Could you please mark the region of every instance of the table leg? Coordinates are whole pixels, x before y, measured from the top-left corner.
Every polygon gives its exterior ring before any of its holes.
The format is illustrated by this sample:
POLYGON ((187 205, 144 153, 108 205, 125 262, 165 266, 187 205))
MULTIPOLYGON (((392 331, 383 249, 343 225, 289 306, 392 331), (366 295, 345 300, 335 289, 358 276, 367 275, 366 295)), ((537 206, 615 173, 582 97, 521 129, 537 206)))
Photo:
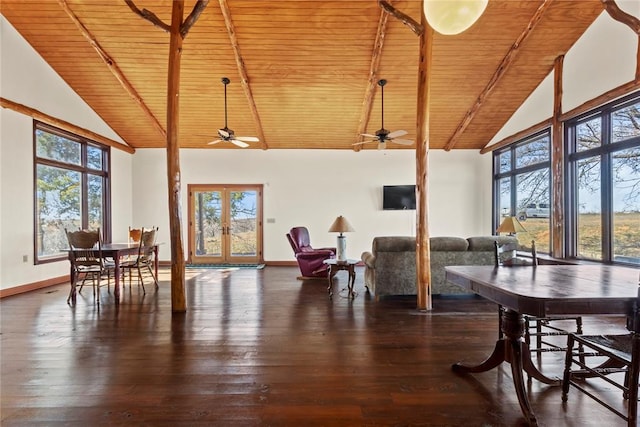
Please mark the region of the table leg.
POLYGON ((520 406, 523 413, 530 426, 537 426, 537 421, 529 402, 525 384, 523 372, 546 384, 557 386, 561 384, 560 378, 551 378, 544 375, 536 368, 531 360, 530 350, 524 339, 525 320, 521 314, 512 310, 505 310, 502 323, 502 330, 504 337, 498 340, 491 355, 484 361, 477 365, 468 365, 460 363, 453 364, 452 368, 455 372, 468 373, 475 373, 484 372, 494 368, 504 362, 510 363, 514 385, 520 406))
POLYGON ((67 301, 68 304, 70 300, 73 306, 74 305, 76 304, 76 290, 75 283, 76 277, 75 270, 73 266, 73 264, 71 264, 70 269, 70 292, 67 301))
POLYGON ((329 273, 328 271, 329 280, 328 293, 330 298, 332 297, 333 293, 332 291, 333 287, 333 278, 336 274, 338 270, 338 269, 333 266, 334 265, 329 265, 329 273))
POLYGON ((355 298, 354 289, 353 291, 355 280, 355 265, 350 265, 348 270, 349 276, 348 290, 350 299, 354 299, 355 298))
POLYGON ((158 257, 159 249, 158 245, 154 245, 154 261, 155 277, 154 277, 156 289, 157 288, 159 287, 158 282, 158 277, 159 259, 158 257))
POLYGON ((114 295, 115 303, 119 305, 120 299, 120 277, 121 273, 120 268, 120 261, 119 259, 120 257, 117 253, 114 257, 114 295))

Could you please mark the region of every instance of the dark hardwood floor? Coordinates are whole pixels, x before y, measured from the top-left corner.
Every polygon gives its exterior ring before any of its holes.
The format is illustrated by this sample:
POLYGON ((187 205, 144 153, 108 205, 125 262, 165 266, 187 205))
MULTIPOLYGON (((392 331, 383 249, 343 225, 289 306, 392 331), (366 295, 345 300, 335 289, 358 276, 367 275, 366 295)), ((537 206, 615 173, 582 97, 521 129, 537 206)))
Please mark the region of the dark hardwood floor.
MULTIPOLYGON (((483 374, 457 375, 449 368, 456 361, 479 362, 491 353, 497 334, 497 307, 481 299, 435 299, 432 313, 417 312, 413 298, 394 298, 377 301, 364 291, 361 269, 357 269, 356 298, 352 302, 346 298, 346 272, 337 273, 339 291, 329 300, 325 281, 297 281, 298 269, 290 267, 268 267, 263 270, 187 270, 188 313, 172 316, 168 271, 162 271, 159 291, 148 285, 146 296, 136 284, 124 287, 119 307, 113 304, 113 291, 101 288, 101 307, 94 305, 90 287, 84 289, 75 308, 65 304, 68 287, 62 285, 1 300, 1 416, 3 426, 63 426, 122 425, 185 426, 524 426, 508 364, 483 374)), ((574 390, 567 405, 562 405, 560 387, 549 387, 534 380, 530 385, 530 398, 541 426, 624 426, 622 420, 574 390)), ((546 354, 542 371, 551 374, 561 372, 562 355, 546 354)), ((585 319, 587 330, 621 327, 610 319, 585 319)))

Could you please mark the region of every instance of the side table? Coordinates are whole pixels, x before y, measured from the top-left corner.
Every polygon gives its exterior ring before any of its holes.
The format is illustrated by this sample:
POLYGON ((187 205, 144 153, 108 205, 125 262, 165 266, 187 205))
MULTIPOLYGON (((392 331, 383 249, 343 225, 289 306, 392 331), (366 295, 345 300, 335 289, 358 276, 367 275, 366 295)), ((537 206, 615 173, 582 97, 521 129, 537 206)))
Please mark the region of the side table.
POLYGON ((360 261, 353 259, 349 259, 342 261, 335 259, 328 259, 323 261, 323 262, 329 266, 329 284, 328 289, 329 297, 332 297, 333 293, 333 277, 336 275, 338 271, 344 270, 348 271, 349 278, 348 279, 348 295, 351 300, 356 296, 353 290, 356 275, 355 268, 356 264, 360 261))

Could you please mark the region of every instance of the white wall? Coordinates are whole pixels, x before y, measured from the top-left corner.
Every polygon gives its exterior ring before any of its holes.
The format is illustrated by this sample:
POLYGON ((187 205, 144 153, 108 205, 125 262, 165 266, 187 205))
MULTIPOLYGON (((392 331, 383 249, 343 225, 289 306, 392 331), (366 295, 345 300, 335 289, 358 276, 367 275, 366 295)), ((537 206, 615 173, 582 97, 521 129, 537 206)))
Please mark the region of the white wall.
MULTIPOLYGON (((183 232, 186 250, 187 199, 186 184, 237 183, 264 184, 264 218, 274 218, 276 223, 264 223, 265 261, 293 260, 285 235, 291 226, 304 225, 309 226, 313 243, 320 246, 335 244, 335 235, 326 231, 337 215, 345 215, 357 231, 348 235, 348 255, 353 258, 369 248, 375 235, 415 235, 415 211, 381 211, 381 186, 388 184, 409 184, 415 182, 415 155, 411 150, 363 151, 359 152, 322 150, 313 152, 297 150, 181 150, 183 232)), ((0 112, 0 256, 0 290, 66 274, 69 266, 64 262, 32 266, 33 210, 32 120, 27 117, 3 108, 0 112), (28 254, 30 262, 22 263, 23 254, 28 254)), ((471 236, 491 233, 491 156, 467 150, 440 151, 430 151, 430 235, 471 236)), ((0 95, 119 141, 118 137, 44 62, 4 18, 0 18, 1 66, 0 95)), ((630 80, 635 70, 637 38, 626 26, 613 20, 605 12, 566 56, 564 66, 564 111, 630 80)), ((160 241, 169 241, 165 150, 139 150, 132 156, 119 150, 112 150, 112 204, 114 240, 124 240, 129 224, 160 225, 160 241)), ((548 77, 495 137, 497 141, 551 116, 553 97, 552 80, 548 77)), ((640 3, 636 0, 617 0, 623 9, 640 17, 640 3)), ((162 248, 160 259, 169 259, 169 248, 162 248)))
MULTIPOLYGON (((187 245, 187 184, 264 184, 264 260, 269 261, 293 260, 293 254, 285 236, 291 227, 302 225, 309 227, 313 246, 335 246, 336 235, 327 231, 337 215, 345 215, 356 231, 347 235, 349 257, 359 258, 362 251, 370 250, 372 237, 382 235, 415 235, 416 211, 385 211, 381 209, 382 185, 415 184, 415 153, 410 150, 365 150, 360 152, 323 150, 181 150, 183 241, 187 245), (274 219, 276 223, 267 223, 266 218, 274 219)), ((430 152, 430 231, 432 235, 451 235, 464 237, 472 235, 491 234, 491 156, 480 156, 477 151, 455 150, 448 152, 437 150, 430 152)), ((159 240, 169 241, 168 201, 165 150, 138 150, 134 156, 134 182, 154 182, 156 184, 134 187, 134 223, 139 224, 156 224, 160 226, 159 240)), ((168 249, 161 248, 161 259, 169 256, 168 249)))
MULTIPOLYGON (((601 14, 567 53, 563 65, 563 97, 562 102, 563 112, 569 111, 585 102, 634 79, 637 59, 638 36, 627 26, 611 18, 605 10, 601 14)), ((553 113, 553 70, 514 114, 511 118, 494 137, 491 142, 496 142, 551 117, 553 113)), ((615 0, 622 10, 640 18, 640 0, 615 0)))
MULTIPOLYGON (((33 122, 31 118, 8 109, 0 109, 0 186, 2 203, 0 207, 0 290, 68 274, 68 262, 61 262, 33 265, 34 243, 33 203, 33 122), (26 254, 28 261, 22 262, 26 254)), ((0 42, 1 52, 0 75, 0 97, 19 103, 103 135, 117 141, 122 141, 46 63, 2 16, 0 20, 0 42)), ((132 216, 131 203, 132 186, 131 173, 132 156, 120 150, 112 149, 112 209, 114 233, 114 238, 125 239, 132 216)))

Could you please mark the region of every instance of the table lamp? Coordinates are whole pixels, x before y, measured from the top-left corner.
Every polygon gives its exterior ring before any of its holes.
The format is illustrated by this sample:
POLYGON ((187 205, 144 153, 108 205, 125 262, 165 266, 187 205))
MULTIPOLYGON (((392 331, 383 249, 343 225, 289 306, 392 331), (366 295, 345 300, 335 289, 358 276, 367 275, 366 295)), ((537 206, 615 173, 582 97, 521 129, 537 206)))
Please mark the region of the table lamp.
POLYGON ((340 233, 337 239, 337 252, 336 256, 339 261, 347 261, 346 250, 346 236, 343 235, 344 232, 351 232, 355 231, 347 219, 342 216, 338 216, 329 229, 329 232, 338 232, 340 233))
POLYGON ((496 231, 499 233, 508 233, 513 236, 520 232, 528 232, 519 221, 516 217, 509 216, 511 217, 505 217, 504 219, 496 231))

